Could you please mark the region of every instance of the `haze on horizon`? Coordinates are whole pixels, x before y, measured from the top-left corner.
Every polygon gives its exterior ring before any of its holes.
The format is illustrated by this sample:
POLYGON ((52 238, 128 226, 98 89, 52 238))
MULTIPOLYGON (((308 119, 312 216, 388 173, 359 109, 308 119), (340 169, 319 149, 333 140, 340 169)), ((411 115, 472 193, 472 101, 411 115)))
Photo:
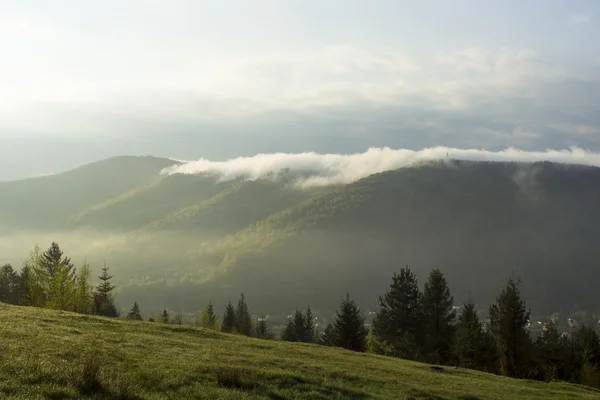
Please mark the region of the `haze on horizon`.
POLYGON ((191 160, 202 158, 217 160, 275 152, 354 153, 377 147, 415 149, 438 146, 500 150, 513 146, 528 151, 561 150, 574 146, 594 152, 600 151, 600 42, 600 4, 593 0, 561 2, 531 1, 482 2, 473 0, 447 1, 274 1, 110 1, 100 2, 11 0, 0 3, 0 181, 66 170, 91 161, 122 154, 145 154, 191 160))

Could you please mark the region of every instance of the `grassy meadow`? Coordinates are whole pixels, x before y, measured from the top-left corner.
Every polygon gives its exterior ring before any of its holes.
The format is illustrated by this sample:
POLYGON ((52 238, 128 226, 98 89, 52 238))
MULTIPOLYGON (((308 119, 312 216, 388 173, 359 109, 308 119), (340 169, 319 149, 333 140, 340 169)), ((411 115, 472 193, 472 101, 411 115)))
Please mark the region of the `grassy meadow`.
POLYGON ((57 311, 0 304, 0 398, 17 399, 335 399, 600 399, 600 392, 584 387, 555 382, 548 383, 516 380, 450 367, 440 369, 424 364, 312 345, 265 341, 220 333, 198 328, 102 318, 57 311))

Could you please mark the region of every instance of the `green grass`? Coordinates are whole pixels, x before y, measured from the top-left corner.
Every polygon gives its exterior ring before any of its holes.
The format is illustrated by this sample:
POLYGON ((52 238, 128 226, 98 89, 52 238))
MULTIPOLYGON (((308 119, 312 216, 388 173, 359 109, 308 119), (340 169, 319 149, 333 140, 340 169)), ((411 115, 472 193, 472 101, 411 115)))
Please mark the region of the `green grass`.
POLYGON ((17 399, 63 399, 78 398, 103 399, 420 399, 599 399, 600 393, 591 389, 557 382, 547 383, 514 380, 451 367, 438 371, 424 364, 310 345, 263 341, 194 328, 107 319, 39 309, 2 305, 0 309, 0 398, 17 399))

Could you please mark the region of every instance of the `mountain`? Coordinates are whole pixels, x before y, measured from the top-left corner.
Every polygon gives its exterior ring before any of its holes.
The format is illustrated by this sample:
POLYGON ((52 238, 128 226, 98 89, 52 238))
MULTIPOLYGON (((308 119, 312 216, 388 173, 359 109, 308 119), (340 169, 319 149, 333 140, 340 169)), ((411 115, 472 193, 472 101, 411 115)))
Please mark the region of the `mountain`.
POLYGON ((50 398, 55 399, 329 399, 549 399, 598 399, 599 392, 593 389, 556 381, 542 382, 512 379, 453 367, 435 367, 414 362, 314 345, 255 339, 191 327, 103 318, 44 309, 8 306, 0 303, 0 332, 3 350, 0 359, 0 397, 18 399, 50 398))
POLYGON ((546 314, 562 309, 597 309, 595 282, 600 278, 600 250, 595 242, 600 235, 600 168, 548 163, 494 163, 451 161, 418 165, 371 176, 351 184, 305 190, 296 189, 291 173, 277 179, 220 181, 215 175, 160 175, 162 169, 175 163, 171 160, 132 157, 112 159, 60 175, 0 184, 0 226, 10 227, 10 231, 35 230, 41 238, 47 233, 60 236, 73 246, 65 249, 81 259, 85 256, 95 266, 108 258, 120 287, 119 299, 125 303, 137 301, 150 308, 164 307, 197 309, 210 299, 222 303, 244 292, 262 311, 284 313, 308 305, 330 312, 344 292, 350 291, 362 305, 372 307, 389 284, 392 274, 408 264, 422 281, 432 267, 442 269, 458 303, 471 297, 483 307, 493 300, 507 277, 514 273, 522 278, 524 294, 535 313, 546 314))

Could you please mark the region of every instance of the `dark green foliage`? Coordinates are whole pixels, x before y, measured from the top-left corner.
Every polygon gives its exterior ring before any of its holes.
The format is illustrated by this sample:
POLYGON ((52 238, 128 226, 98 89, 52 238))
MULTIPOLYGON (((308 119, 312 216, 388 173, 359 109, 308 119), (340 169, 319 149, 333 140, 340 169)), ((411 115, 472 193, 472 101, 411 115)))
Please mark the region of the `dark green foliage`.
POLYGON ((335 329, 333 323, 329 323, 321 335, 319 339, 319 343, 325 346, 329 346, 331 347, 336 346, 337 341, 335 329))
POLYGON ((20 287, 19 289, 20 293, 19 304, 24 305, 31 305, 30 298, 30 294, 31 288, 30 284, 33 276, 33 274, 29 265, 25 264, 21 270, 19 277, 19 283, 20 287))
POLYGON ((497 347, 499 359, 499 370, 503 375, 513 377, 522 377, 526 376, 532 350, 531 341, 526 327, 531 313, 526 307, 525 301, 521 297, 519 286, 521 280, 511 277, 497 298, 496 303, 491 306, 489 313, 491 330, 497 347))
POLYGON ((315 332, 314 317, 312 313, 312 311, 310 307, 308 307, 306 313, 305 317, 304 336, 304 341, 309 343, 315 341, 315 332))
POLYGON ((365 319, 356 303, 351 299, 348 293, 345 298, 343 298, 339 309, 336 313, 333 322, 333 327, 335 334, 335 345, 349 350, 363 352, 366 350, 366 338, 368 331, 364 325, 365 319))
POLYGON ((288 321, 286 325, 281 334, 281 339, 282 341, 293 342, 297 342, 298 340, 296 328, 293 318, 288 318, 288 321))
POLYGON ((416 359, 420 351, 420 344, 418 340, 421 336, 421 296, 416 275, 407 267, 401 269, 400 274, 394 274, 392 278, 393 281, 388 292, 379 298, 380 309, 373 322, 373 328, 375 337, 390 349, 391 355, 409 359, 416 359))
POLYGON ((127 316, 127 319, 142 321, 143 319, 141 315, 139 306, 137 302, 134 302, 134 304, 127 316))
POLYGON ((229 302, 226 308, 221 326, 222 332, 228 333, 232 333, 236 330, 238 325, 236 313, 234 308, 231 302, 229 302))
POLYGON ((440 270, 435 269, 430 272, 428 281, 425 284, 422 299, 422 322, 424 330, 425 343, 424 344, 424 358, 428 363, 442 364, 446 364, 450 361, 451 355, 451 348, 454 335, 454 322, 456 315, 453 309, 454 301, 444 276, 440 270))
POLYGON ((569 342, 566 336, 560 334, 553 321, 551 321, 545 324, 540 335, 536 338, 535 343, 537 369, 536 373, 540 379, 543 379, 548 381, 562 379, 567 379, 568 373, 566 367, 569 356, 570 350, 569 342))
POLYGON ((600 337, 596 331, 582 324, 578 331, 578 334, 582 352, 581 355, 581 383, 593 387, 600 388, 600 337))
POLYGON ((236 331, 241 334, 247 336, 251 336, 253 332, 251 315, 249 311, 248 306, 245 300, 244 294, 242 293, 238 302, 236 313, 236 331))
POLYGON ((168 312, 165 308, 161 316, 161 322, 164 324, 169 324, 170 320, 170 317, 168 312))
POLYGON ((201 314, 200 321, 200 326, 209 329, 218 330, 219 326, 218 325, 218 320, 214 310, 212 302, 209 302, 207 306, 203 310, 201 314))
POLYGON ((464 306, 456 327, 453 354, 459 366, 471 369, 476 369, 488 372, 495 372, 495 353, 496 355, 495 344, 492 338, 484 329, 479 319, 473 302, 469 300, 464 306))
POLYGON ((0 269, 0 302, 3 302, 16 305, 20 303, 21 293, 21 281, 19 276, 10 264, 4 264, 0 269))
POLYGON ((74 266, 71 262, 70 258, 65 256, 57 243, 53 242, 49 248, 42 254, 41 260, 41 264, 47 274, 50 281, 54 280, 58 274, 64 271, 70 279, 74 279, 76 271, 74 266))
POLYGON ((111 282, 112 277, 109 273, 109 267, 105 266, 102 270, 102 274, 99 278, 100 282, 97 286, 93 295, 94 299, 96 314, 109 317, 117 317, 119 314, 114 303, 114 297, 112 293, 115 287, 111 282))
POLYGON ((272 335, 267 326, 266 316, 263 314, 258 318, 256 326, 256 337, 262 339, 271 339, 272 335))

